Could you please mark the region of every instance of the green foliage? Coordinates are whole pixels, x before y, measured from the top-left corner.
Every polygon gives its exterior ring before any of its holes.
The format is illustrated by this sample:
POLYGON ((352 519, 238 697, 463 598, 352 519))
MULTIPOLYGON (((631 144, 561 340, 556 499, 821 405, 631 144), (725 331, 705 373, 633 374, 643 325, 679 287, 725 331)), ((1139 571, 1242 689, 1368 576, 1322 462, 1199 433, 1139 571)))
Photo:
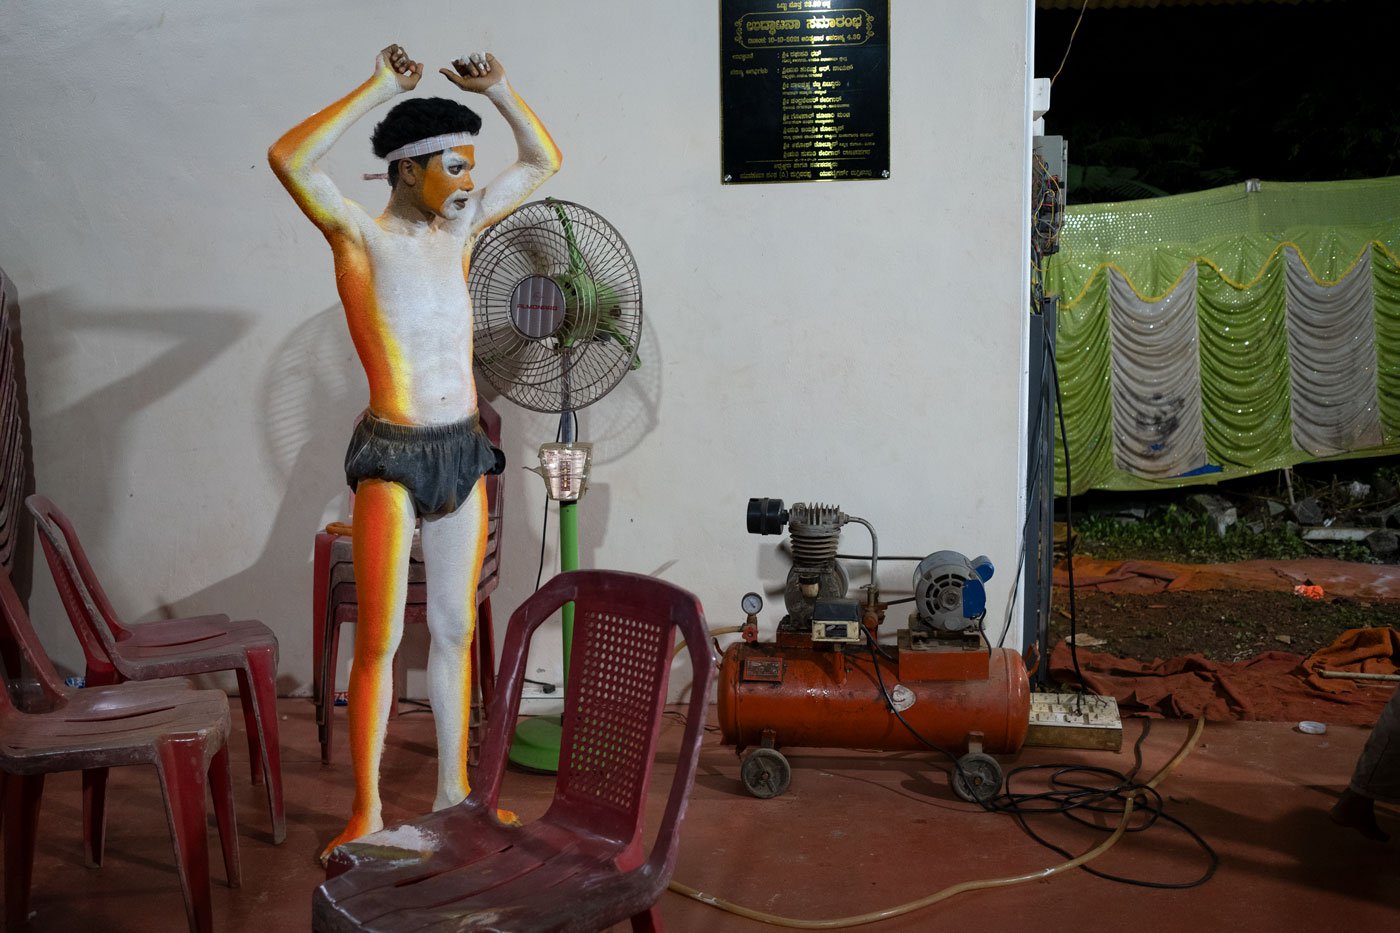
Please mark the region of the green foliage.
POLYGON ((1075 521, 1076 553, 1107 559, 1150 559, 1189 563, 1219 563, 1255 559, 1277 559, 1324 557, 1357 562, 1375 562, 1368 548, 1362 542, 1306 542, 1285 528, 1273 524, 1256 533, 1240 523, 1230 526, 1222 536, 1210 519, 1171 505, 1159 514, 1140 521, 1124 521, 1111 516, 1091 515, 1075 521))

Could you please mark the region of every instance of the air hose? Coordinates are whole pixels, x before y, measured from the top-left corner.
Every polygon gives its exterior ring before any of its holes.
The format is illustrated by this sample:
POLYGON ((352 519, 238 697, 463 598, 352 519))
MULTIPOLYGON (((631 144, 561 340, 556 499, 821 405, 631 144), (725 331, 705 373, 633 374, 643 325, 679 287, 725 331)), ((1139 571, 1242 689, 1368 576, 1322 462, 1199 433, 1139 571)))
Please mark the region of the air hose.
POLYGON ((1127 829, 1134 807, 1134 799, 1145 790, 1154 790, 1192 751, 1204 729, 1205 721, 1202 717, 1197 721, 1191 734, 1177 754, 1140 789, 1129 791, 1117 826, 1108 838, 1080 856, 1050 867, 1014 876, 962 882, 915 901, 878 911, 847 917, 822 920, 808 920, 784 917, 752 909, 697 890, 676 881, 669 883, 670 890, 706 904, 749 919, 777 926, 799 929, 844 929, 889 919, 916 911, 965 892, 1008 886, 1045 879, 1085 865, 1109 850, 1119 841, 1127 829))
MULTIPOLYGON (((714 637, 721 635, 741 633, 743 630, 744 626, 728 626, 708 630, 707 635, 714 637)), ((673 659, 681 653, 687 646, 683 640, 681 643, 677 645, 673 653, 673 659)))

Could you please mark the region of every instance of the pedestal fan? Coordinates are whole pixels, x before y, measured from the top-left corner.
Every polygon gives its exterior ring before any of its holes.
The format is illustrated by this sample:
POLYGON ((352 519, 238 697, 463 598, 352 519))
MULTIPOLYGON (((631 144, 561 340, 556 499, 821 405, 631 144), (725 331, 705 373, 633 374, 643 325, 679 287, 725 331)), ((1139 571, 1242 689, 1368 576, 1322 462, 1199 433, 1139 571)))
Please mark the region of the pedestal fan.
MULTIPOLYGON (((541 445, 538 473, 544 478, 550 498, 559 502, 560 571, 578 568, 577 502, 586 488, 592 447, 576 438, 576 411, 596 402, 615 387, 627 372, 638 367, 642 314, 640 278, 633 256, 619 232, 598 214, 576 203, 550 199, 525 204, 483 233, 474 247, 468 278, 474 312, 474 355, 478 373, 505 398, 533 411, 561 414, 556 443, 541 445)), ((510 759, 521 766, 542 771, 557 771, 560 731, 558 720, 536 717, 520 723, 510 759)), ((570 603, 563 611, 563 674, 567 691, 574 609, 570 603)))

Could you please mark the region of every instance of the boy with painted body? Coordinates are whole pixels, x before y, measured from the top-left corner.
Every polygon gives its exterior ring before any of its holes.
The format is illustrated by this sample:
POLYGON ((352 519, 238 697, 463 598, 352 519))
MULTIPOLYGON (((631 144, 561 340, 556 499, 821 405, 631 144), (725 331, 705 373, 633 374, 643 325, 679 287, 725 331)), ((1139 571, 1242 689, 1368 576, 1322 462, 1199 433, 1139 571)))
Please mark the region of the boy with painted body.
POLYGON ((475 235, 513 210, 560 167, 560 152, 532 112, 507 84, 503 67, 491 56, 477 53, 440 72, 460 88, 487 96, 510 125, 518 144, 518 160, 481 189, 470 181, 475 153, 467 141, 479 126, 479 117, 448 101, 434 103, 469 114, 469 121, 444 134, 439 126, 380 153, 381 137, 401 109, 430 102, 414 99, 396 107, 376 131, 376 152, 389 160, 392 197, 378 218, 342 195, 317 163, 351 124, 377 105, 416 87, 423 69, 396 44, 380 52, 373 76, 349 95, 290 130, 268 152, 275 174, 331 244, 338 288, 351 334, 370 385, 369 407, 347 454, 347 478, 355 489, 353 554, 360 605, 349 694, 350 743, 356 790, 350 823, 322 852, 382 828, 379 771, 392 693, 392 660, 402 635, 410 547, 416 518, 422 517, 421 538, 427 574, 427 618, 431 642, 427 674, 438 742, 437 810, 455 804, 468 795, 466 729, 471 694, 470 643, 475 621, 475 596, 487 534, 483 473, 494 464, 494 455, 476 424, 477 401, 472 370, 472 317, 465 276, 475 235))

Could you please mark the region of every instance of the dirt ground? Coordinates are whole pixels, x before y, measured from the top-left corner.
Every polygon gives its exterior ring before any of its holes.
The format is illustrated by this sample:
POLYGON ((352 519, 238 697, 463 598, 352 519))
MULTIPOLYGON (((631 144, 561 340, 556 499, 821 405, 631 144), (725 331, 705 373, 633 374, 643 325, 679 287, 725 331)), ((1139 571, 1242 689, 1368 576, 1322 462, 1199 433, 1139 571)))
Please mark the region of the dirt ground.
MULTIPOLYGON (((1143 661, 1199 653, 1212 660, 1235 662, 1273 649, 1305 655, 1327 645, 1348 628, 1383 626, 1400 627, 1400 603, 1364 601, 1340 598, 1317 601, 1282 592, 1241 592, 1225 590, 1175 591, 1144 595, 1075 591, 1075 605, 1081 646, 1143 661)), ((1050 641, 1052 646, 1070 634, 1068 590, 1054 589, 1050 641)))

